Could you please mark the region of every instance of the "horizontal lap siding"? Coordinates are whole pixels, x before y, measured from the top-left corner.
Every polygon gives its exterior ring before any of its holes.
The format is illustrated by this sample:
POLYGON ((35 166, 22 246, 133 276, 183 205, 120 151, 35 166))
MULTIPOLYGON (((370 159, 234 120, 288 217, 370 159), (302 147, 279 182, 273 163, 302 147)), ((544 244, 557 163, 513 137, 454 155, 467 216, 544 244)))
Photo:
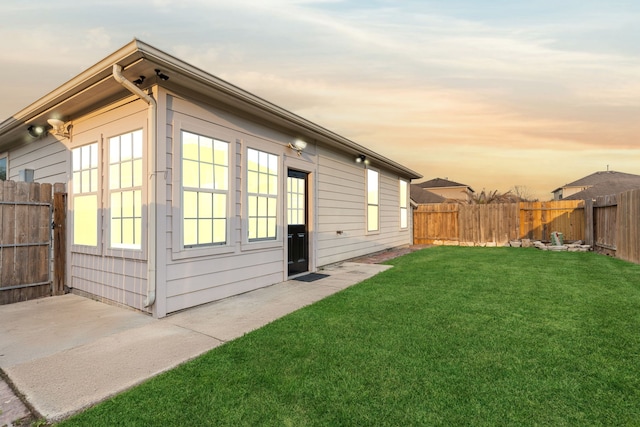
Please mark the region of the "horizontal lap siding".
POLYGON ((67 170, 68 152, 65 146, 51 135, 43 139, 35 141, 27 145, 10 152, 9 157, 9 179, 17 181, 19 178, 19 171, 25 169, 34 169, 34 181, 41 183, 48 183, 67 182, 67 170))
MULTIPOLYGON (((268 286, 282 281, 284 276, 284 249, 281 243, 272 248, 258 250, 243 242, 242 229, 244 172, 241 167, 243 154, 247 147, 246 139, 275 144, 268 150, 280 156, 289 141, 285 135, 214 107, 194 104, 174 96, 169 96, 167 118, 167 183, 173 186, 167 190, 167 211, 166 254, 167 264, 163 266, 166 284, 166 308, 169 313, 268 286), (180 159, 180 142, 176 137, 181 130, 173 127, 177 122, 198 124, 198 129, 204 128, 206 136, 219 138, 223 132, 234 155, 230 161, 230 195, 233 203, 229 220, 230 253, 202 256, 179 259, 175 256, 180 250, 172 247, 180 238, 180 208, 178 200, 173 201, 180 180, 173 168, 180 159)), ((281 169, 280 173, 284 180, 286 171, 281 169)))
POLYGON ((71 286, 75 289, 115 303, 122 304, 144 311, 143 302, 146 297, 147 280, 146 282, 147 266, 146 261, 139 261, 128 259, 99 256, 73 252, 71 256, 71 286))
POLYGON ((366 197, 365 170, 362 164, 355 163, 349 156, 323 150, 318 157, 318 233, 317 237, 318 247, 318 266, 325 265, 389 248, 410 244, 410 234, 408 229, 400 230, 399 207, 399 177, 373 167, 380 172, 379 198, 380 230, 370 234, 366 230, 366 197))

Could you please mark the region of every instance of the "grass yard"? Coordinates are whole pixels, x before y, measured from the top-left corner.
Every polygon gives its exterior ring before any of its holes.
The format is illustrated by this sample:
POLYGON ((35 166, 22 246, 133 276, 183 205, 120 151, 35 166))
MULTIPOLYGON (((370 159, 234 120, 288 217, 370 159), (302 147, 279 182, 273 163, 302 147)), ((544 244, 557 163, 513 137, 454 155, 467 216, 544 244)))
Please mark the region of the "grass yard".
POLYGON ((591 253, 542 252, 534 249, 435 247, 389 261, 396 267, 218 348, 197 359, 99 405, 61 424, 65 426, 172 425, 376 426, 441 425, 449 426, 606 425, 640 425, 640 266, 591 253))

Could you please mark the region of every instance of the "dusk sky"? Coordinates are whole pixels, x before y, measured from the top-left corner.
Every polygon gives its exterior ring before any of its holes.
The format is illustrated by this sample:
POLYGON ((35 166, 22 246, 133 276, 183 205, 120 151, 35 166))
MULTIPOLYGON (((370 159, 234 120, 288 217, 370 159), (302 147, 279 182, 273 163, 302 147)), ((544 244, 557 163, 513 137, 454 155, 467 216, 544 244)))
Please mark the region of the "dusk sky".
POLYGON ((0 8, 2 52, 0 56, 0 122, 14 114, 132 40, 135 37, 417 171, 427 179, 443 177, 480 189, 505 191, 516 185, 528 188, 533 195, 547 201, 553 189, 594 172, 608 169, 640 175, 640 1, 544 0, 535 1, 477 0, 400 1, 280 0, 180 0, 131 1, 5 0, 0 8))

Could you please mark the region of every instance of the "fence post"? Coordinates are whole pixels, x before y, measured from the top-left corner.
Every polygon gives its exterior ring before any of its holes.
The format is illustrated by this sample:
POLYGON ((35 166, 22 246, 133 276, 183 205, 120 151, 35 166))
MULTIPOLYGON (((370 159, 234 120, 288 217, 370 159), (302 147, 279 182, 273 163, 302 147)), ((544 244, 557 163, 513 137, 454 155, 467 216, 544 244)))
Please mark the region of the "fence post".
POLYGON ((53 232, 54 248, 54 266, 53 289, 53 295, 60 295, 64 294, 66 281, 66 201, 67 195, 65 191, 64 184, 54 184, 54 228, 53 232))
POLYGON ((592 199, 587 199, 589 200, 585 200, 584 210, 585 214, 585 244, 593 247, 594 243, 594 217, 593 213, 594 207, 594 203, 592 199))

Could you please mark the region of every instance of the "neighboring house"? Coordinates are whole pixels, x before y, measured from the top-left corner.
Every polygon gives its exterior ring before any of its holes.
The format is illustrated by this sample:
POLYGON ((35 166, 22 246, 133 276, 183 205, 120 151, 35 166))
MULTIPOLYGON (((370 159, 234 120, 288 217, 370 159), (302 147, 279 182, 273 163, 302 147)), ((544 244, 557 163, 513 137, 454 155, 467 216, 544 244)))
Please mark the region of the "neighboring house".
POLYGON ((443 197, 425 189, 416 184, 410 184, 410 193, 411 201, 414 205, 434 203, 444 203, 447 199, 443 197))
POLYGON ((283 109, 136 39, 0 124, 0 149, 9 180, 32 174, 37 182, 65 182, 68 190, 67 283, 73 292, 152 313, 155 317, 280 282, 325 265, 412 242, 408 184, 421 175, 358 144, 283 109))
POLYGON ((629 190, 640 188, 640 175, 631 174, 614 171, 599 171, 558 188, 552 191, 555 200, 583 200, 594 199, 599 196, 614 194, 629 190))
POLYGON ((469 193, 473 194, 474 190, 467 185, 448 180, 448 179, 437 178, 414 185, 431 192, 446 199, 455 200, 469 200, 469 193))

